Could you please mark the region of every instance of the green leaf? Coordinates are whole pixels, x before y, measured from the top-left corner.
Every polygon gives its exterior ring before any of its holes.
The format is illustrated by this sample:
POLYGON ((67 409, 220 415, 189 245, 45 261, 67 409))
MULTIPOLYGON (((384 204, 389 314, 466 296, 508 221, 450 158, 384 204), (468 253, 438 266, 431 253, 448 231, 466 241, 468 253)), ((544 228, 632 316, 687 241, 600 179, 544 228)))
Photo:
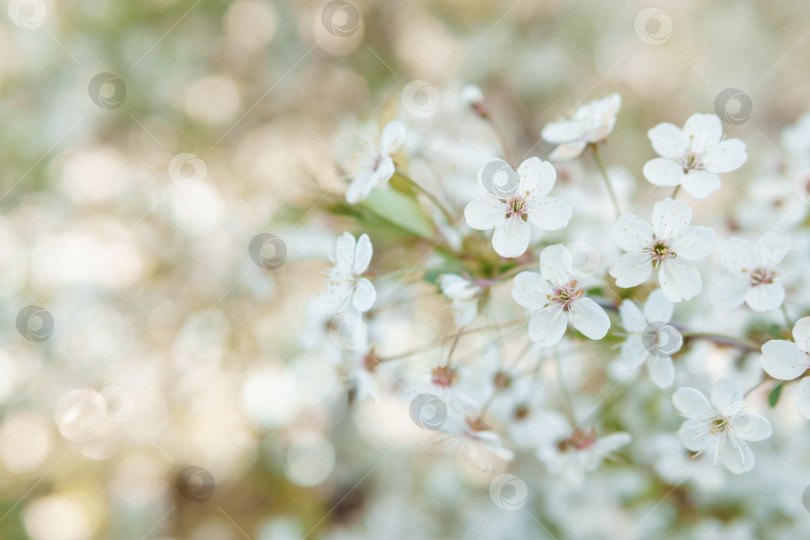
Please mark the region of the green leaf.
POLYGON ((768 396, 768 403, 770 407, 775 407, 780 398, 782 391, 783 386, 783 382, 779 382, 771 391, 768 396))
POLYGON ((411 233, 424 238, 432 238, 434 234, 433 224, 417 200, 392 189, 374 189, 363 204, 372 212, 383 219, 411 233))

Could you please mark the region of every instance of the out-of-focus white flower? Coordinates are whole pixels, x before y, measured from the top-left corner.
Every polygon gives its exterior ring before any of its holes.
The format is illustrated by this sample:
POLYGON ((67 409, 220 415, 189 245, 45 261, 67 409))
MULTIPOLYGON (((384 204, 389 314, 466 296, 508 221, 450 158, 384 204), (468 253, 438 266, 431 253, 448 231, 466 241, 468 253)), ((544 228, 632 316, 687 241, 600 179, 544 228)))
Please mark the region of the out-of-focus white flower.
POLYGON ((721 120, 714 114, 694 114, 687 119, 683 129, 669 123, 661 123, 648 131, 648 136, 656 153, 661 157, 650 160, 643 166, 643 174, 648 181, 657 186, 682 186, 694 199, 703 200, 720 188, 721 184, 718 174, 734 171, 743 165, 747 158, 745 143, 737 139, 722 139, 723 132, 721 120))
POLYGON ((348 387, 354 389, 354 398, 357 402, 369 399, 377 402, 378 394, 378 385, 374 377, 374 373, 380 361, 373 352, 367 349, 362 351, 347 351, 344 355, 343 361, 339 364, 339 370, 341 374, 346 382, 348 387))
POLYGON ((633 287, 642 283, 648 278, 654 268, 659 269, 659 282, 664 293, 673 303, 691 299, 700 292, 702 285, 700 274, 691 262, 708 257, 715 248, 716 240, 713 230, 702 226, 689 226, 691 219, 691 210, 685 202, 668 198, 655 204, 652 215, 652 225, 635 215, 625 214, 619 217, 612 229, 612 236, 615 242, 625 252, 610 269, 609 274, 616 279, 616 285, 624 288, 633 287))
POLYGON ((627 371, 634 371, 646 360, 650 378, 659 388, 665 388, 671 385, 674 380, 674 368, 670 355, 680 349, 682 338, 675 327, 666 324, 671 320, 674 309, 674 305, 659 288, 648 295, 643 311, 630 299, 624 300, 619 310, 623 326, 628 335, 621 347, 621 362, 627 371))
POLYGON ((373 253, 373 249, 368 236, 364 233, 357 241, 349 232, 344 232, 338 239, 331 259, 335 266, 329 271, 327 292, 320 298, 330 313, 340 313, 349 308, 353 308, 360 313, 370 310, 376 300, 376 292, 370 281, 361 275, 367 270, 373 253))
POLYGON ((688 387, 681 388, 673 394, 673 402, 679 413, 689 419, 682 424, 679 433, 682 442, 687 449, 701 454, 705 452, 713 455, 713 463, 715 467, 720 460, 732 473, 739 474, 749 471, 753 468, 755 460, 752 452, 746 441, 760 441, 771 436, 772 430, 768 421, 753 410, 743 399, 742 391, 738 383, 728 378, 721 378, 713 384, 710 396, 710 401, 698 390, 688 387))
POLYGON ((556 172, 552 164, 533 157, 524 161, 516 172, 503 160, 492 160, 479 171, 479 181, 487 193, 485 197, 473 200, 465 208, 464 213, 467 224, 475 230, 495 230, 492 239, 493 248, 500 256, 513 258, 522 255, 528 247, 531 234, 531 224, 547 231, 559 230, 567 225, 572 215, 570 207, 561 200, 546 196, 556 181, 556 172))
POLYGON ((790 238, 786 235, 767 233, 753 245, 745 239, 734 237, 718 246, 717 255, 720 262, 731 275, 719 282, 712 292, 712 300, 721 307, 734 308, 745 302, 751 309, 761 312, 774 310, 781 305, 785 297, 784 286, 778 281, 784 276, 775 269, 791 249, 790 238))
POLYGON ((591 299, 585 296, 574 277, 570 253, 562 244, 546 247, 540 254, 540 273, 525 271, 516 276, 512 296, 517 303, 533 311, 529 325, 529 338, 541 345, 548 347, 557 344, 562 338, 569 322, 589 339, 599 340, 605 336, 610 326, 610 321, 603 308, 591 299))
POLYGON ((477 469, 485 471, 494 471, 492 457, 493 455, 507 461, 514 459, 514 452, 506 447, 500 436, 475 413, 449 409, 447 418, 440 430, 449 435, 441 441, 447 451, 457 455, 477 469))
POLYGON ((400 120, 396 119, 388 123, 383 130, 378 143, 376 142, 353 156, 352 162, 348 172, 354 176, 345 194, 347 202, 354 204, 366 199, 373 188, 387 183, 395 172, 395 165, 391 157, 397 151, 404 141, 405 137, 405 126, 400 120))
POLYGON ((810 378, 805 376, 810 368, 810 317, 804 317, 795 323, 792 333, 795 342, 784 340, 770 340, 762 346, 761 364, 767 374, 777 379, 786 380, 792 380, 801 376, 803 377, 798 386, 797 408, 806 418, 810 419, 810 378))
POLYGON ((599 466, 609 455, 625 445, 629 444, 632 438, 628 433, 620 432, 597 438, 594 426, 587 430, 576 428, 572 430, 569 423, 564 429, 556 434, 554 443, 542 446, 537 451, 537 457, 545 466, 549 472, 560 476, 574 483, 581 483, 586 473, 596 470, 599 466))
POLYGON ((472 84, 468 84, 461 90, 461 99, 463 103, 479 116, 484 117, 488 116, 489 112, 489 108, 486 100, 480 88, 476 85, 472 84))
POLYGON ((450 300, 456 326, 463 326, 469 324, 474 319, 478 312, 478 301, 482 291, 479 286, 457 274, 444 274, 439 277, 439 285, 446 298, 450 300))
POLYGON ((615 125, 617 115, 622 105, 621 95, 614 93, 604 98, 592 101, 577 108, 571 117, 548 123, 541 132, 541 137, 547 142, 559 145, 550 155, 551 160, 566 160, 575 158, 580 155, 588 144, 595 143, 607 137, 612 131, 615 125))
POLYGON ((794 125, 789 126, 784 129, 781 138, 782 145, 790 156, 791 160, 801 167, 810 164, 810 111, 801 116, 794 125))

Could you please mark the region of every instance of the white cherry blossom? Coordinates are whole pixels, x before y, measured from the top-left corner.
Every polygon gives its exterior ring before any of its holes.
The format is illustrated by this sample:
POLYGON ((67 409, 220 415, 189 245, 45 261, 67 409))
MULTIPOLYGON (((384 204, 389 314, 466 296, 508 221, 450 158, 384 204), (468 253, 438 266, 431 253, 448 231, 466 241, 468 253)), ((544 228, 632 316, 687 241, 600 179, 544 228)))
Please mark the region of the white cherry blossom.
POLYGON ((515 286, 512 291, 512 297, 520 305, 532 311, 529 326, 529 338, 542 346, 549 347, 557 344, 562 338, 569 323, 588 338, 598 340, 605 336, 610 326, 610 320, 602 307, 584 295, 584 291, 576 280, 569 251, 561 243, 544 248, 540 256, 540 273, 525 271, 515 277, 515 286))
MULTIPOLYGON (((554 434, 553 444, 540 445, 536 453, 537 457, 551 473, 562 477, 575 484, 581 483, 584 479, 585 474, 596 470, 606 458, 622 447, 630 443, 632 439, 630 434, 622 432, 615 433, 602 437, 597 437, 594 426, 587 430, 578 428, 571 429, 570 424, 554 434)), ((562 427, 559 423, 555 423, 556 428, 562 427)))
POLYGON ((612 229, 612 236, 615 242, 625 252, 610 269, 609 274, 616 279, 616 285, 625 288, 637 286, 647 280, 654 269, 658 270, 658 277, 662 291, 673 303, 691 299, 701 291, 702 281, 699 273, 692 262, 708 257, 717 245, 715 235, 711 228, 700 226, 690 226, 691 210, 685 202, 668 198, 655 204, 652 215, 652 225, 635 215, 625 214, 619 217, 612 229))
POLYGON ((743 238, 735 237, 719 245, 717 252, 718 259, 730 275, 722 279, 713 289, 712 300, 718 305, 725 308, 734 308, 745 302, 751 309, 761 312, 771 311, 779 307, 785 299, 785 290, 780 281, 784 276, 776 268, 790 250, 790 238, 786 235, 767 233, 753 245, 743 238))
POLYGON ((482 291, 481 287, 457 274, 444 274, 439 277, 439 285, 446 298, 450 301, 456 326, 463 326, 469 324, 474 319, 478 312, 478 302, 482 291))
POLYGON ((694 114, 688 118, 682 129, 670 123, 661 123, 648 131, 648 136, 656 153, 661 157, 650 160, 643 167, 644 177, 653 184, 659 186, 682 186, 694 199, 703 200, 720 188, 721 184, 718 174, 734 171, 743 165, 747 158, 745 143, 737 139, 722 139, 723 131, 721 120, 714 114, 694 114))
POLYGON ((810 365, 810 317, 804 317, 795 323, 792 333, 795 342, 784 340, 770 340, 762 346, 762 355, 761 360, 762 366, 767 374, 777 379, 786 380, 792 380, 802 377, 798 385, 797 407, 806 418, 810 419, 810 380, 807 376, 810 365))
POLYGON ((573 159, 580 155, 588 144, 595 143, 604 139, 611 133, 615 125, 617 115, 622 105, 621 95, 614 93, 604 98, 592 101, 577 108, 569 118, 548 123, 541 132, 541 137, 547 142, 559 145, 550 155, 550 159, 555 161, 573 159))
POLYGON ((668 324, 673 316, 674 305, 659 288, 648 295, 642 312, 634 301, 627 299, 622 302, 619 311, 627 337, 621 347, 621 362, 626 371, 633 371, 646 361, 651 380, 659 387, 664 388, 670 386, 674 380, 674 367, 670 355, 679 350, 683 340, 676 328, 668 324))
POLYGON ((487 195, 472 201, 465 207, 464 213, 467 224, 477 230, 495 230, 492 239, 493 248, 500 256, 511 258, 520 256, 528 249, 531 233, 531 224, 547 231, 559 230, 567 225, 572 215, 570 207, 561 200, 546 196, 556 181, 556 172, 552 164, 533 157, 524 161, 516 172, 503 160, 492 160, 479 171, 478 178, 487 195))
POLYGON ((753 468, 755 459, 747 441, 758 441, 771 437, 772 431, 769 422, 745 403, 742 391, 738 383, 728 378, 722 378, 714 383, 708 400, 700 391, 690 387, 681 388, 673 394, 673 403, 681 415, 687 418, 679 430, 681 441, 688 450, 701 454, 706 453, 711 456, 715 467, 720 460, 731 472, 738 474, 749 471, 753 468))
POLYGON ((347 203, 355 204, 366 199, 373 188, 387 183, 394 174, 396 169, 392 157, 403 143, 405 138, 405 128, 403 122, 395 118, 385 126, 379 139, 358 152, 353 158, 349 171, 353 178, 345 194, 347 203))
POLYGON ((366 278, 362 276, 368 267, 373 253, 373 249, 368 236, 364 233, 357 241, 349 232, 344 232, 338 239, 331 259, 334 265, 328 273, 327 290, 321 298, 330 313, 340 313, 350 309, 360 312, 365 312, 372 308, 376 298, 376 292, 371 282, 366 278))

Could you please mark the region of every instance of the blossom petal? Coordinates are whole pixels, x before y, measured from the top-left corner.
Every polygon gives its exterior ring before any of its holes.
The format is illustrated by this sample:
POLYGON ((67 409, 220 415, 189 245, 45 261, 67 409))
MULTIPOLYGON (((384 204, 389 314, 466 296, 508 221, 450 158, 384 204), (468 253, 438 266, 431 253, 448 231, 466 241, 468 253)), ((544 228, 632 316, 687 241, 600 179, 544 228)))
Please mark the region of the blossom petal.
POLYGON ((529 309, 538 310, 548 303, 548 297, 553 291, 548 282, 539 274, 535 272, 525 271, 518 274, 514 280, 514 287, 512 290, 512 297, 518 304, 529 309))
POLYGON ((717 244, 715 233, 711 228, 703 226, 687 226, 680 231, 672 240, 671 246, 677 255, 687 260, 699 260, 708 257, 714 250, 717 244))
POLYGON ((352 304, 359 312, 365 312, 372 308, 376 300, 376 292, 373 286, 369 280, 365 278, 362 278, 357 281, 354 293, 352 297, 352 304))
POLYGON ((580 155, 584 150, 587 144, 585 140, 580 142, 575 142, 562 144, 556 147, 548 157, 553 161, 562 161, 574 159, 580 155))
POLYGON ((666 388, 672 385, 674 381, 674 368, 672 360, 669 356, 661 357, 654 355, 649 355, 647 362, 648 372, 653 383, 660 388, 666 388))
POLYGON ((745 293, 750 288, 749 281, 731 276, 726 276, 713 286, 711 290, 711 299, 713 303, 722 309, 732 309, 742 305, 745 301, 745 293))
POLYGON ((642 283, 649 277, 652 271, 652 262, 647 252, 636 252, 624 253, 609 270, 609 274, 616 279, 616 285, 623 288, 633 287, 642 283))
POLYGON ((729 435, 726 441, 719 449, 720 459, 726 468, 730 471, 736 474, 741 474, 749 471, 753 469, 755 461, 754 456, 750 448, 744 441, 740 440, 736 437, 729 435))
POLYGON ((700 391, 690 387, 685 387, 677 390, 673 395, 673 404, 683 416, 693 420, 705 420, 713 416, 714 410, 709 401, 700 391))
POLYGON ((675 259, 668 259, 663 262, 659 274, 659 282, 664 293, 672 302, 679 302, 683 300, 689 300, 698 294, 702 288, 702 281, 699 273, 695 267, 690 263, 686 262, 681 262, 675 259))
POLYGON ((586 297, 582 297, 573 302, 570 309, 571 321, 573 326, 579 331, 587 337, 594 340, 600 340, 606 335, 610 325, 610 320, 604 309, 591 299, 586 297))
POLYGON ((464 213, 465 219, 467 223, 471 228, 479 230, 489 230, 497 227, 506 221, 506 207, 504 202, 492 196, 488 196, 472 200, 465 208, 464 213))
POLYGON ((589 128, 588 122, 584 121, 570 120, 562 120, 548 123, 544 127, 541 132, 542 139, 553 144, 561 144, 582 139, 584 138, 589 128))
POLYGON ((382 131, 381 138, 381 145, 386 154, 390 155, 395 153, 405 140, 406 132, 405 127, 402 121, 398 119, 396 119, 389 122, 382 131))
POLYGON ((549 306, 532 315, 529 324, 529 336, 532 341, 543 347, 548 347, 558 344, 565 332, 567 325, 567 319, 561 307, 557 305, 549 305, 549 306))
POLYGON ((351 204, 356 204, 366 199, 373 188, 376 184, 375 180, 371 171, 364 171, 353 179, 347 189, 345 196, 347 202, 351 204))
POLYGON ((768 232, 761 237, 756 243, 753 248, 754 253, 762 266, 769 267, 775 266, 781 262, 791 249, 791 243, 789 235, 768 232))
POLYGON ((724 267, 731 272, 738 275, 743 275, 747 272, 751 271, 757 264, 753 259, 753 247, 747 240, 737 237, 733 237, 728 240, 720 244, 717 250, 717 258, 724 267))
POLYGON ((653 206, 652 223, 653 231, 658 239, 666 240, 674 237, 686 227, 688 226, 691 219, 691 211, 688 205, 685 201, 668 198, 658 202, 653 206))
POLYGON ((745 299, 748 306, 755 311, 762 312, 771 311, 778 308, 784 300, 785 296, 785 291, 783 286, 778 283, 770 283, 752 287, 748 289, 745 295, 745 299))
POLYGON ((652 243, 653 237, 653 228, 648 222, 632 214, 623 214, 617 220, 612 227, 611 234, 614 241, 623 251, 636 251, 641 249, 645 249, 652 243))
POLYGON ((332 258, 335 265, 339 271, 346 272, 350 272, 354 266, 354 259, 356 244, 355 236, 345 231, 337 240, 332 258))
POLYGON ((367 270, 373 254, 373 247, 367 234, 362 234, 357 241, 354 254, 354 260, 353 269, 355 274, 359 275, 367 270))
POLYGON ((803 378, 799 383, 797 388, 796 399, 797 409, 808 419, 810 419, 810 378, 803 378))
POLYGON ((739 412, 743 405, 743 393, 739 384, 735 381, 729 378, 724 377, 716 381, 713 385, 709 398, 714 406, 722 415, 727 416, 733 415, 739 412))
POLYGON ((648 322, 662 322, 667 323, 671 321, 674 309, 674 303, 668 299, 661 289, 656 289, 649 294, 644 306, 644 316, 648 322))
POLYGON ((733 171, 741 167, 745 162, 747 158, 746 147, 745 143, 737 139, 727 139, 713 146, 710 152, 704 157, 704 161, 706 169, 714 173, 725 173, 733 171))
POLYGON ((684 134, 692 140, 691 150, 697 154, 704 154, 711 150, 721 139, 723 131, 720 119, 715 114, 702 114, 698 113, 690 116, 687 120, 684 126, 684 134))
POLYGON ((572 210, 566 203, 558 199, 550 197, 543 197, 533 204, 531 200, 527 198, 527 203, 529 207, 527 216, 529 221, 533 224, 544 230, 553 231, 565 228, 572 217, 572 210))
POLYGON ((721 188, 721 182, 719 176, 715 173, 707 170, 697 169, 688 172, 683 178, 682 183, 684 190, 696 200, 703 200, 721 188))
POLYGON ((773 378, 784 380, 792 380, 800 376, 810 368, 810 357, 800 349, 796 343, 784 340, 770 340, 762 346, 761 364, 764 371, 773 378))
POLYGON ((629 371, 636 369, 648 358, 648 352, 644 344, 641 335, 634 335, 627 336, 627 339, 622 343, 620 359, 622 364, 629 371))
POLYGON ((691 451, 703 451, 715 437, 711 432, 706 420, 688 420, 682 424, 678 434, 684 447, 691 451))
POLYGON ((681 129, 670 123, 661 123, 649 130, 647 134, 656 153, 664 158, 679 159, 687 153, 688 149, 688 140, 681 129))
POLYGON ((685 175, 682 165, 678 162, 671 159, 670 158, 655 158, 645 163, 642 170, 644 177, 652 184, 658 186, 673 186, 680 185, 685 175))
POLYGON ((569 283, 573 272, 571 256, 568 250, 561 244, 556 244, 544 248, 540 255, 540 270, 544 279, 553 285, 561 285, 569 283))
POLYGON ((730 419, 731 429, 736 437, 748 441, 759 441, 768 438, 772 435, 772 429, 770 424, 767 419, 758 414, 750 412, 745 412, 733 415, 730 419))
POLYGON ((541 197, 549 192, 552 188, 556 179, 556 171, 553 165, 547 161, 543 161, 537 157, 531 157, 521 163, 517 171, 520 180, 520 191, 524 192, 528 191, 537 196, 541 197))
POLYGON ((531 233, 531 226, 519 216, 514 215, 496 227, 492 239, 492 244, 495 251, 501 256, 507 258, 520 257, 527 249, 529 244, 531 233))
POLYGON ((796 322, 793 329, 792 334, 796 343, 800 350, 804 351, 806 353, 810 354, 810 317, 805 317, 796 322))
POLYGON ((623 327, 628 333, 641 334, 644 330, 646 328, 647 322, 644 315, 635 302, 626 298, 619 307, 619 312, 623 327))

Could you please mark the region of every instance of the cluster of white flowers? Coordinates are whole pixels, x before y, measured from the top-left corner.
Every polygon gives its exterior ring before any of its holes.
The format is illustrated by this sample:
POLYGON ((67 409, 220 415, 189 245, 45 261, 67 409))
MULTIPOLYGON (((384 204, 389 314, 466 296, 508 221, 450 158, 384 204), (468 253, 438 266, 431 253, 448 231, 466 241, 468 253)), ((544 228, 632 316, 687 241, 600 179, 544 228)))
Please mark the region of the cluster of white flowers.
MULTIPOLYGON (((517 167, 495 154, 478 169, 477 184, 471 171, 463 196, 441 197, 442 187, 410 179, 409 155, 395 161, 391 157, 407 140, 404 122, 390 121, 358 170, 354 170, 345 198, 353 212, 370 212, 408 232, 411 221, 401 219, 391 201, 403 199, 418 203, 412 222, 431 221, 437 236, 417 239, 431 243, 414 267, 369 270, 375 229, 367 227, 357 241, 349 232, 338 237, 325 293, 316 300, 328 325, 349 313, 355 324, 376 326, 377 293, 370 280, 399 274, 399 282, 386 286, 383 300, 400 288, 408 274, 422 277, 451 312, 453 323, 429 343, 402 354, 384 340, 363 339, 363 345, 343 352, 351 357, 355 397, 376 397, 381 368, 399 365, 386 373, 391 390, 410 400, 410 415, 420 427, 443 432, 442 444, 480 468, 492 469, 495 458, 508 462, 529 451, 552 473, 577 481, 635 438, 628 433, 603 427, 580 410, 584 386, 565 372, 568 356, 602 343, 598 356, 606 374, 621 383, 637 373, 644 362, 655 391, 669 396, 671 418, 657 432, 671 431, 676 413, 686 418, 678 433, 685 450, 739 474, 753 469, 755 456, 748 444, 771 437, 771 423, 743 399, 747 396, 776 403, 786 381, 797 381, 797 409, 810 419, 810 316, 799 320, 789 329, 777 325, 794 323, 784 306, 789 279, 791 236, 783 230, 750 231, 760 237, 754 244, 736 234, 740 227, 706 226, 706 215, 678 196, 681 188, 695 201, 703 201, 721 188, 720 174, 738 170, 747 160, 745 142, 724 138, 721 120, 713 114, 693 114, 682 127, 662 122, 647 133, 657 157, 648 161, 641 171, 653 194, 665 186, 674 189, 652 202, 651 220, 618 211, 621 203, 602 160, 603 142, 613 132, 623 100, 615 94, 578 107, 569 116, 545 125, 541 139, 556 146, 547 160, 527 156, 517 167), (618 217, 584 239, 571 184, 582 180, 569 178, 550 195, 561 171, 572 174, 565 161, 592 153, 605 185, 586 189, 612 198, 618 217), (738 371, 712 369, 714 385, 697 376, 709 396, 685 384, 673 391, 677 381, 697 380, 676 365, 697 342, 761 357, 762 370, 749 391, 743 392, 738 371), (744 304, 755 314, 773 318, 770 336, 794 339, 769 339, 760 329, 727 336, 704 330, 706 322, 744 304), (374 188, 390 196, 382 210, 366 199, 374 188), (504 346, 504 341, 522 336, 526 343, 519 353, 504 346), (596 264, 582 265, 583 245, 596 255, 596 264), (517 319, 499 324, 494 313, 517 312, 517 319), (511 282, 511 303, 501 291, 511 282), (701 315, 695 328, 689 324, 695 311, 701 315), (707 312, 705 298, 716 311, 707 312), (388 183, 396 175, 403 183, 388 183), (529 270, 539 261, 539 272, 529 270)), ((461 100, 480 122, 494 123, 489 105, 478 87, 465 87, 461 100)))

